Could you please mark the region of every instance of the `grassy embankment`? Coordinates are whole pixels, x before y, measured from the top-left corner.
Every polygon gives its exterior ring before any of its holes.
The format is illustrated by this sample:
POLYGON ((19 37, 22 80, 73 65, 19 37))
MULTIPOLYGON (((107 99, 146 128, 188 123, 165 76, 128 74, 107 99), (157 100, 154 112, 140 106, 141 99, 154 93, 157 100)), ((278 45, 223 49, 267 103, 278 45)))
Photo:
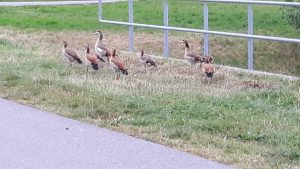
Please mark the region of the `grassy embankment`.
MULTIPOLYGON (((136 62, 135 57, 119 54, 126 62, 130 71, 130 75, 118 81, 113 80, 114 75, 105 64, 100 72, 91 72, 85 75, 83 66, 68 67, 62 61, 60 53, 61 45, 56 43, 63 39, 73 40, 72 48, 82 49, 82 42, 93 43, 94 37, 90 32, 95 30, 99 25, 95 25, 96 18, 91 18, 94 14, 93 5, 83 7, 62 7, 20 8, 8 9, 0 15, 2 24, 3 15, 7 16, 7 26, 19 21, 15 28, 9 29, 2 26, 0 38, 0 97, 12 99, 72 118, 109 128, 209 158, 244 168, 299 168, 300 140, 299 114, 300 110, 300 98, 299 81, 289 81, 272 78, 252 76, 229 71, 219 68, 212 84, 208 84, 203 79, 197 68, 178 62, 159 60, 159 67, 146 74, 137 73, 141 68, 136 62), (21 9, 27 15, 37 16, 31 18, 32 24, 26 25, 26 19, 12 21, 13 17, 19 14, 21 9), (50 17, 58 19, 57 25, 53 24, 45 25, 50 17), (81 22, 79 16, 88 19, 81 22), (67 24, 67 18, 75 21, 67 24), (70 16, 59 20, 60 16, 70 16), (23 25, 26 30, 18 30, 23 25), (80 12, 74 13, 77 8, 80 12)), ((108 31, 109 28, 117 29, 121 28, 104 25, 100 26, 107 32, 106 42, 121 48, 127 48, 125 43, 116 44, 119 38, 125 39, 124 32, 108 31)), ((137 34, 137 45, 150 48, 156 47, 159 33, 152 34, 137 34)), ((242 41, 237 42, 232 39, 224 39, 220 42, 215 39, 214 44, 228 44, 235 45, 242 41)), ((177 46, 176 42, 183 37, 177 34, 171 38, 172 45, 177 46)), ((191 40, 194 34, 185 34, 191 40)), ((194 38, 194 45, 198 41, 194 38)), ((160 48, 153 51, 160 52, 160 48)))
MULTIPOLYGON (((159 68, 146 74, 139 74, 138 70, 142 70, 134 56, 119 55, 126 61, 131 74, 119 81, 114 81, 114 75, 106 65, 100 72, 89 72, 88 76, 85 75, 83 66, 76 66, 72 68, 63 63, 59 50, 62 45, 55 43, 59 38, 76 37, 72 40, 81 40, 88 41, 90 33, 86 32, 77 38, 78 32, 66 33, 37 33, 19 32, 16 36, 14 31, 6 30, 0 41, 0 96, 35 106, 39 108, 100 126, 109 128, 176 148, 222 162, 246 168, 269 168, 276 167, 283 168, 299 166, 299 141, 300 131, 299 120, 300 100, 299 81, 289 81, 270 78, 249 76, 241 73, 230 72, 219 68, 211 85, 204 81, 197 67, 191 67, 183 63, 159 60, 159 68)), ((83 47, 80 43, 75 45, 78 48, 83 47)), ((116 33, 116 37, 121 35, 116 33)))
MULTIPOLYGON (((59 31, 64 30, 87 31, 93 31, 98 28, 109 30, 126 31, 126 27, 101 24, 97 21, 97 6, 64 6, 62 7, 31 7, 1 8, 0 13, 0 26, 10 26, 30 30, 40 30, 59 31)), ((255 69, 260 70, 299 76, 300 74, 300 45, 265 41, 255 41, 255 69)), ((210 29, 215 30, 237 32, 247 32, 247 7, 243 5, 215 4, 211 3, 209 11, 210 17, 210 29)), ((255 33, 260 34, 289 37, 295 38, 300 37, 300 32, 291 27, 282 17, 280 8, 267 6, 254 6, 255 16, 255 33)), ((231 38, 216 36, 211 36, 211 52, 216 58, 216 63, 244 68, 247 68, 247 43, 245 39, 231 38)), ((170 26, 179 26, 193 28, 199 28, 203 27, 202 5, 198 3, 190 1, 170 1, 170 26)), ((135 22, 154 24, 162 24, 162 1, 144 1, 142 2, 135 2, 135 22)), ((125 21, 127 20, 127 2, 115 4, 104 4, 104 18, 125 21)), ((163 42, 159 35, 154 37, 157 39, 149 39, 148 45, 146 46, 148 53, 158 54, 162 55, 162 45, 156 41, 163 42)), ((194 42, 192 44, 197 50, 202 51, 202 42, 201 38, 194 34, 189 40, 194 42)), ((178 47, 181 51, 181 46, 177 42, 171 45, 171 57, 179 58, 182 55, 178 53, 178 47)), ((155 32, 155 35, 160 34, 157 30, 141 29, 149 33, 155 32)), ((170 36, 187 35, 182 33, 172 32, 170 36)), ((141 46, 136 46, 137 50, 141 46)))

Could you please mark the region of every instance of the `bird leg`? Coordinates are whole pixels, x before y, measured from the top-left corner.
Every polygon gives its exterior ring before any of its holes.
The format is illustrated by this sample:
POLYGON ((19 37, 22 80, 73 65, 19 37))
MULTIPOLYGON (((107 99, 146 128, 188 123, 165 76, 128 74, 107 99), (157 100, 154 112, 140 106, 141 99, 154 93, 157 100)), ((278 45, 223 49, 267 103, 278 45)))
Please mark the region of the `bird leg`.
POLYGON ((147 65, 145 63, 144 66, 144 70, 141 72, 146 73, 146 69, 147 65))
POLYGON ((86 69, 85 73, 87 76, 88 73, 89 65, 86 65, 86 69))
POLYGON ((116 77, 116 80, 119 80, 120 79, 120 75, 118 71, 116 77))
POLYGON ((207 78, 207 83, 210 84, 211 79, 209 78, 207 78))

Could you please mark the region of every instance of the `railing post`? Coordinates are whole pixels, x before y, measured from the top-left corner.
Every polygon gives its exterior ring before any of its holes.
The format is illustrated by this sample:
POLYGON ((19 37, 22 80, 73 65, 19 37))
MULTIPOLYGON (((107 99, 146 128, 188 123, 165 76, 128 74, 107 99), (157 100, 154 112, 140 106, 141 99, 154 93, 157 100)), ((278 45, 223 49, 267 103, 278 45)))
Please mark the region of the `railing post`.
POLYGON ((98 17, 101 21, 102 17, 102 0, 98 0, 98 17))
MULTIPOLYGON (((254 69, 253 60, 253 38, 248 38, 248 70, 252 70, 254 69)), ((248 4, 248 33, 249 35, 253 35, 253 8, 251 4, 248 4)))
MULTIPOLYGON (((134 51, 134 26, 129 26, 129 51, 132 52, 134 51)), ((129 23, 133 23, 133 0, 128 0, 128 4, 129 16, 129 23)))
MULTIPOLYGON (((208 6, 207 2, 204 2, 203 13, 204 11, 204 30, 208 30, 209 29, 208 26, 208 6)), ((205 33, 204 36, 204 55, 207 55, 209 52, 209 34, 205 33)))
MULTIPOLYGON (((169 56, 169 48, 168 33, 168 29, 165 29, 164 32, 164 57, 168 58, 169 56)), ((168 25, 169 20, 168 15, 169 11, 168 6, 168 0, 164 0, 164 26, 168 27, 169 23, 168 25)))

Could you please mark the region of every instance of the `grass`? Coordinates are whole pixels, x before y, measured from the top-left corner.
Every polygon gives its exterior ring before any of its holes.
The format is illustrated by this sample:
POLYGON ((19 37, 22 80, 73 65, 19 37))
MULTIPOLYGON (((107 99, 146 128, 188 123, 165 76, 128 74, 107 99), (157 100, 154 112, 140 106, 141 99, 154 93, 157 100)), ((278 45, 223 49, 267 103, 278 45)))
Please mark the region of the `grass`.
MULTIPOLYGON (((102 24, 98 24, 96 6, 31 7, 1 8, 0 13, 0 66, 0 97, 12 99, 52 112, 99 126, 108 128, 215 160, 242 168, 300 168, 300 128, 299 124, 300 102, 300 82, 250 75, 219 68, 212 83, 208 84, 196 66, 190 66, 178 61, 158 59, 159 67, 145 74, 138 73, 143 68, 137 64, 136 56, 120 53, 120 57, 127 63, 130 75, 118 81, 114 80, 114 75, 106 64, 99 72, 90 71, 86 76, 83 66, 76 65, 72 68, 62 61, 59 41, 68 40, 72 48, 83 49, 83 42, 94 44, 95 38, 91 33, 100 27, 105 33, 105 43, 119 51, 127 49, 127 28, 102 24)), ((255 41, 255 69, 300 76, 299 45, 273 42, 255 41)), ((246 6, 210 4, 210 28, 214 30, 246 32, 246 6)), ((211 51, 217 63, 246 68, 246 41, 241 39, 226 38, 215 36, 210 36, 211 51)), ((299 33, 286 23, 277 7, 255 7, 255 33, 292 37, 299 37, 299 33)), ((192 1, 170 1, 170 26, 202 27, 202 6, 192 1)), ((152 24, 162 24, 162 1, 135 1, 135 21, 152 24)), ((161 55, 163 49, 162 34, 158 31, 153 30, 137 29, 135 40, 136 50, 143 49, 150 54, 161 55)), ((202 46, 201 38, 197 34, 170 32, 170 48, 172 58, 182 58, 183 50, 178 41, 184 38, 189 40, 193 49, 200 50, 197 46, 202 46)), ((127 20, 127 3, 104 4, 104 15, 106 19, 127 20)), ((82 56, 82 50, 78 50, 82 56)))
MULTIPOLYGON (((89 30, 98 28, 99 26, 97 18, 97 5, 87 5, 85 6, 36 7, 2 7, 0 13, 0 26, 13 26, 21 28, 30 28, 51 30, 57 31, 62 29, 81 30, 89 30)), ((228 31, 247 32, 247 5, 223 4, 212 3, 209 5, 210 25, 211 30, 228 31)), ((255 32, 259 34, 267 34, 279 36, 294 37, 300 37, 300 32, 292 28, 282 16, 281 9, 278 7, 262 6, 254 6, 255 20, 254 21, 255 28, 255 32)), ((201 3, 193 1, 181 1, 176 0, 170 1, 169 8, 170 13, 169 16, 170 25, 191 28, 199 28, 203 27, 203 11, 201 3)), ((152 1, 148 0, 146 1, 138 1, 134 3, 134 20, 139 23, 155 24, 162 25, 163 23, 163 1, 154 0, 152 1)), ((120 3, 103 5, 103 15, 105 19, 110 19, 122 21, 128 21, 128 6, 127 2, 122 2, 120 3)), ((115 26, 101 24, 101 27, 112 29, 125 29, 125 27, 113 27, 115 26)))
MULTIPOLYGON (((123 77, 118 81, 114 79, 114 74, 106 64, 102 64, 102 68, 99 72, 90 71, 86 75, 83 66, 77 65, 72 68, 65 64, 60 53, 61 45, 55 42, 68 38, 74 42, 71 47, 82 50, 82 41, 91 42, 91 36, 89 32, 62 32, 50 33, 46 31, 28 32, 1 28, 3 34, 0 35, 0 97, 12 99, 49 111, 72 118, 132 135, 221 162, 243 168, 299 168, 300 140, 299 126, 300 100, 299 81, 291 81, 268 77, 255 76, 218 68, 213 81, 209 84, 203 79, 204 74, 200 73, 197 66, 189 66, 184 63, 170 60, 156 59, 159 65, 157 69, 153 69, 144 74, 137 72, 142 69, 134 55, 119 53, 120 57, 124 60, 129 69, 129 76, 123 77)), ((121 37, 122 33, 107 32, 109 42, 114 43, 114 36, 121 37)), ((137 34, 137 37, 144 37, 148 34, 137 34)))
MULTIPOLYGON (((42 30, 46 30, 51 32, 68 31, 94 31, 97 29, 120 31, 127 34, 127 27, 104 24, 100 24, 97 19, 97 6, 93 5, 87 5, 85 6, 35 7, 2 7, 0 11, 0 26, 14 27, 31 32, 42 30)), ((255 49, 254 53, 256 70, 266 71, 291 75, 300 76, 300 62, 299 57, 300 49, 299 45, 295 44, 261 41, 255 41, 255 49)), ((245 5, 222 4, 211 3, 209 6, 210 24, 210 29, 213 30, 237 32, 247 32, 247 11, 245 5)), ((278 7, 262 6, 254 6, 255 16, 255 33, 259 34, 290 37, 295 38, 300 37, 300 33, 288 24, 281 16, 281 9, 278 7)), ((246 40, 216 36, 210 36, 211 52, 216 57, 216 63, 243 68, 247 68, 247 44, 246 40)), ((202 5, 194 1, 180 1, 176 0, 170 2, 169 6, 170 10, 169 18, 170 22, 170 26, 179 26, 191 28, 199 28, 203 27, 202 5)), ((134 7, 135 21, 141 23, 155 24, 162 25, 163 16, 162 9, 163 1, 152 0, 154 1, 145 0, 147 1, 138 1, 134 3, 134 7)), ((126 21, 128 17, 127 9, 129 5, 125 2, 114 4, 103 4, 103 15, 105 19, 109 19, 122 21, 126 21)), ((178 37, 187 39, 192 42, 194 46, 201 46, 195 50, 202 50, 202 38, 195 34, 186 34, 175 32, 170 32, 170 39, 178 37)), ((151 34, 160 34, 161 32, 156 30, 137 28, 137 32, 148 32, 148 46, 153 46, 156 42, 151 39, 151 34)), ((179 56, 178 51, 178 43, 170 45, 171 56, 179 56)), ((160 55, 163 53, 161 47, 157 45, 157 49, 151 49, 149 52, 160 55)), ((147 40, 141 36, 140 39, 136 39, 136 44, 141 40, 147 40)), ((161 46, 161 38, 156 39, 161 46)), ((136 51, 142 47, 136 45, 136 51)))

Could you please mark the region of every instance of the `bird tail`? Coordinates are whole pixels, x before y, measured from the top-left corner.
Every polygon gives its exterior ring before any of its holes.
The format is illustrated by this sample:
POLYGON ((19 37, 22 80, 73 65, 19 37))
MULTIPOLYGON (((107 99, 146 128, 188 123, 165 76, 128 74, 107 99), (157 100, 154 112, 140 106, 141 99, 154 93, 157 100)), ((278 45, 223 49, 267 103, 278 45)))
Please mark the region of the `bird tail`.
POLYGON ((76 58, 78 59, 74 59, 80 64, 82 64, 83 63, 81 59, 80 58, 76 58))
POLYGON ((149 65, 150 68, 152 66, 157 67, 156 63, 155 62, 151 60, 152 61, 146 61, 146 64, 149 65))
POLYGON ((93 69, 95 70, 99 70, 99 68, 98 64, 93 63, 91 64, 93 69))
POLYGON ((121 70, 121 71, 124 75, 128 75, 128 71, 126 70, 121 70))
POLYGON ((101 56, 97 54, 97 57, 100 61, 105 62, 105 60, 101 57, 99 57, 101 56))
POLYGON ((206 74, 208 78, 212 78, 214 73, 212 72, 206 72, 206 74))

